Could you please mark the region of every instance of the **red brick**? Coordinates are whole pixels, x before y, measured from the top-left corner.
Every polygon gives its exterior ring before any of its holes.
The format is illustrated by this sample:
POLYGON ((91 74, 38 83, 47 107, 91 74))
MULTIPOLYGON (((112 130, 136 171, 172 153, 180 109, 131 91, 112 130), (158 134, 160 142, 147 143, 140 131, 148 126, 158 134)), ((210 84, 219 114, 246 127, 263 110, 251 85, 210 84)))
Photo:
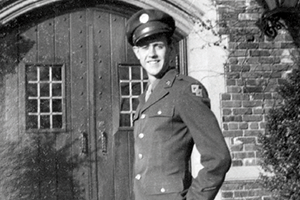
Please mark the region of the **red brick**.
POLYGON ((258 50, 250 50, 250 56, 254 56, 255 58, 255 56, 259 57, 264 56, 270 56, 270 51, 268 50, 262 50, 256 49, 258 50))
POLYGON ((251 158, 255 158, 255 153, 253 152, 233 152, 233 159, 240 159, 251 158))
POLYGON ((245 115, 241 118, 243 118, 243 121, 247 122, 262 121, 263 118, 262 115, 245 115))
POLYGON ((225 108, 230 108, 241 107, 242 103, 241 101, 222 101, 222 107, 225 108))
POLYGON ((248 56, 248 52, 249 52, 247 49, 245 50, 238 49, 229 53, 231 54, 228 56, 237 57, 244 57, 248 56))
POLYGON ((242 160, 233 160, 232 162, 232 166, 236 167, 240 167, 244 165, 243 164, 242 160))
POLYGON ((238 43, 237 49, 258 49, 259 45, 258 43, 240 43, 239 45, 238 43))
POLYGON ((258 136, 264 132, 263 130, 245 130, 244 132, 244 136, 258 136))
POLYGON ((246 59, 244 57, 244 62, 247 64, 260 64, 259 59, 258 57, 250 57, 246 59))
POLYGON ((264 109, 260 108, 257 108, 253 109, 253 114, 264 114, 264 109))
POLYGON ((281 42, 281 48, 284 49, 295 48, 296 47, 294 43, 292 42, 281 42))
POLYGON ((254 137, 241 137, 237 139, 242 142, 244 144, 255 144, 256 140, 256 138, 254 137))
POLYGON ((242 116, 240 115, 236 116, 223 116, 223 122, 241 122, 242 120, 242 116))
POLYGON ((248 129, 248 123, 247 123, 241 122, 243 123, 239 123, 239 129, 244 130, 244 129, 248 129))
POLYGON ((226 73, 227 80, 228 79, 236 79, 240 78, 240 73, 238 72, 231 72, 233 73, 230 72, 228 73, 226 73))
POLYGON ((235 80, 229 79, 231 80, 226 80, 226 85, 229 86, 235 86, 236 84, 236 80, 235 80))
POLYGON ((246 93, 260 93, 264 91, 264 90, 263 86, 259 86, 255 87, 247 86, 248 87, 244 87, 243 91, 246 93))
POLYGON ((225 199, 232 198, 233 198, 233 192, 222 192, 222 198, 227 198, 225 199))
POLYGON ((228 124, 227 123, 223 123, 223 130, 228 130, 228 124))
POLYGON ((238 59, 234 57, 232 57, 228 59, 228 63, 233 64, 238 64, 238 59))
POLYGON ((235 93, 230 96, 232 96, 232 100, 243 100, 243 94, 235 93))
POLYGON ((239 129, 239 124, 237 123, 229 123, 228 126, 229 130, 235 130, 239 129))
POLYGON ((240 145, 231 145, 230 148, 231 153, 232 152, 243 151, 243 144, 238 144, 240 145))
POLYGON ((227 87, 227 92, 230 93, 241 93, 242 91, 241 87, 231 86, 229 87, 227 87))
POLYGON ((259 127, 258 122, 252 122, 254 123, 250 123, 250 129, 258 129, 259 127))
POLYGON ((231 65, 230 68, 231 72, 246 72, 250 71, 250 66, 248 65, 231 65))
POLYGON ((265 122, 260 122, 259 128, 260 126, 261 129, 265 129, 266 128, 266 124, 268 123, 265 122))
POLYGON ((244 150, 247 151, 257 151, 257 149, 258 149, 256 144, 245 144, 244 146, 244 150))
POLYGON ((232 110, 230 109, 223 109, 223 110, 222 114, 225 115, 231 115, 232 114, 232 110))
POLYGON ((252 107, 261 107, 263 104, 264 103, 260 100, 254 100, 252 101, 242 101, 242 106, 247 108, 252 107))
POLYGON ((232 130, 228 131, 223 131, 224 138, 225 137, 238 137, 243 135, 243 131, 237 130, 232 130))
POLYGON ((231 99, 231 95, 226 93, 221 95, 222 100, 230 100, 231 99))
POLYGON ((267 64, 258 64, 260 65, 256 65, 251 67, 251 71, 273 71, 273 65, 267 64))

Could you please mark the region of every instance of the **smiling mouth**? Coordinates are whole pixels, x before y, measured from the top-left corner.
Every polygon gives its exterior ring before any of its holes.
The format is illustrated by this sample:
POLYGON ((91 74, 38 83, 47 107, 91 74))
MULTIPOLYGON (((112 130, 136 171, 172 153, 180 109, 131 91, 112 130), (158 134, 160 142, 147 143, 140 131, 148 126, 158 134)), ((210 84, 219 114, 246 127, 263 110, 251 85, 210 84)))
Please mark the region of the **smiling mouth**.
POLYGON ((158 60, 153 60, 149 61, 146 62, 150 63, 158 63, 160 61, 158 60))

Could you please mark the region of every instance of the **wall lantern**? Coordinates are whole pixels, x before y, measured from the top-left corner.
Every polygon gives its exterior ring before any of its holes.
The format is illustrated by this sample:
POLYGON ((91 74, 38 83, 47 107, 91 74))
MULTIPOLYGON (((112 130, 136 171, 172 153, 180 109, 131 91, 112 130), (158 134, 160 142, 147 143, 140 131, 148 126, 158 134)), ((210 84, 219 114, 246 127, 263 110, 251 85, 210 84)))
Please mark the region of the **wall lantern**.
MULTIPOLYGON (((264 34, 273 39, 277 36, 277 32, 276 31, 286 26, 279 20, 286 18, 284 17, 293 13, 299 12, 299 0, 263 0, 263 3, 267 6, 267 10, 263 13, 261 18, 256 22, 256 24, 264 33, 264 34)), ((299 19, 294 19, 297 20, 299 19)))

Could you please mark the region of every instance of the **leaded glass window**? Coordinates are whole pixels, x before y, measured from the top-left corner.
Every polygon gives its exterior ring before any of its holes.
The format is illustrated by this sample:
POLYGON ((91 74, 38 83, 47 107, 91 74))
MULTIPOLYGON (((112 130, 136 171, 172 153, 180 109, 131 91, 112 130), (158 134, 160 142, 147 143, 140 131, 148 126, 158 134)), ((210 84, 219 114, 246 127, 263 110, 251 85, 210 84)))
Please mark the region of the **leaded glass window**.
POLYGON ((49 130, 62 129, 64 124, 64 65, 26 65, 26 129, 35 130, 49 130))
POLYGON ((132 127, 133 125, 133 117, 136 109, 138 105, 138 99, 139 95, 143 92, 146 87, 148 81, 147 79, 147 75, 143 68, 139 65, 120 64, 118 69, 119 71, 120 96, 121 103, 120 110, 120 126, 123 127, 132 127))

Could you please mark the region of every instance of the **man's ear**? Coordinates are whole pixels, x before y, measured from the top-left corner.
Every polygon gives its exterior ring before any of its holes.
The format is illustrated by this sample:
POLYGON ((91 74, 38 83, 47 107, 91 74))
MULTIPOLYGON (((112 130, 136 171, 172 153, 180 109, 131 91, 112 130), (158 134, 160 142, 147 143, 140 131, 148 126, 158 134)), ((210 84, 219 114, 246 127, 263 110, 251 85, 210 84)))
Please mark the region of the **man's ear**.
POLYGON ((168 45, 170 45, 170 50, 172 53, 175 52, 175 47, 173 42, 172 42, 168 45))
POLYGON ((133 46, 133 50, 138 60, 139 58, 140 60, 139 52, 139 48, 137 46, 133 46))

